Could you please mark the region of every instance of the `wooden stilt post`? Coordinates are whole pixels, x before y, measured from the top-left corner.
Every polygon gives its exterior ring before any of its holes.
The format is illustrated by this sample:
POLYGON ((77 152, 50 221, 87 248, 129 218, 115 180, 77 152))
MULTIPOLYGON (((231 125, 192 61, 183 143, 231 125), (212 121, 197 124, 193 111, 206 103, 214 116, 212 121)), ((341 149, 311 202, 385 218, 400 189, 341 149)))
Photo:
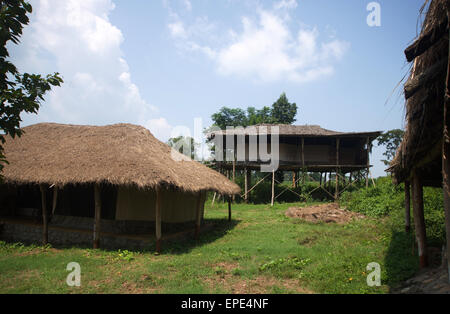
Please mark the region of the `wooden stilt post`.
POLYGON ((46 193, 46 189, 47 189, 45 185, 41 184, 40 186, 41 196, 42 215, 43 221, 43 226, 42 231, 43 233, 42 244, 45 245, 48 243, 48 219, 47 210, 46 193))
POLYGON ((410 231, 410 185, 409 181, 405 181, 405 232, 409 233, 410 231))
POLYGON ((322 186, 322 178, 323 174, 321 171, 320 174, 319 186, 322 186))
POLYGON ((52 210, 52 214, 53 216, 56 209, 57 204, 58 190, 57 186, 55 185, 53 189, 53 197, 52 210))
POLYGON ((305 161, 304 146, 304 138, 301 139, 302 151, 302 167, 303 169, 305 165, 305 161))
POLYGON ((417 173, 414 173, 412 181, 413 203, 413 209, 415 228, 416 237, 418 245, 419 256, 420 262, 420 267, 424 268, 428 266, 427 255, 426 232, 426 228, 424 219, 423 200, 423 185, 422 181, 420 177, 417 173))
POLYGON ((335 196, 335 200, 338 200, 339 198, 339 152, 340 140, 338 137, 336 140, 336 166, 337 164, 336 171, 336 177, 335 179, 336 183, 335 196))
POLYGON ((232 215, 231 206, 231 196, 229 196, 228 199, 228 221, 231 222, 232 215))
POLYGON ((367 168, 366 179, 366 188, 368 188, 369 184, 369 176, 370 160, 369 161, 370 151, 369 146, 370 142, 370 138, 368 136, 366 142, 367 151, 366 168, 367 168))
POLYGON ((251 172, 249 169, 245 168, 244 173, 245 178, 244 187, 244 191, 245 195, 244 197, 245 203, 248 203, 249 199, 249 186, 251 182, 251 172))
POLYGON ((271 203, 272 208, 274 204, 275 190, 275 170, 273 170, 272 173, 272 190, 271 203))
POLYGON ((94 249, 98 249, 100 246, 100 229, 101 209, 101 190, 99 184, 95 184, 94 187, 95 208, 94 221, 93 247, 94 249))
POLYGON ((161 189, 160 187, 156 187, 156 194, 155 215, 155 223, 156 243, 156 252, 159 253, 161 252, 161 242, 162 234, 161 225, 162 217, 161 213, 162 197, 161 189))
MULTIPOLYGON (((450 284, 450 176, 449 172, 450 166, 450 133, 449 129, 450 119, 449 115, 450 115, 449 105, 450 101, 450 53, 448 57, 447 74, 447 78, 445 96, 444 107, 443 136, 442 161, 443 190, 444 198, 445 225, 446 227, 446 250, 447 260, 448 280, 450 284)), ((450 27, 450 7, 447 5, 447 16, 449 25, 450 27)), ((449 50, 450 48, 450 41, 449 43, 449 50)))
POLYGON ((448 278, 450 284, 450 176, 449 172, 450 164, 449 166, 450 154, 450 146, 448 126, 448 119, 445 128, 446 133, 444 138, 443 161, 443 178, 444 182, 443 186, 444 200, 445 221, 446 231, 446 252, 447 260, 448 278))
POLYGON ((295 188, 297 187, 297 184, 296 171, 292 171, 292 187, 295 188))
POLYGON ((217 192, 214 192, 212 201, 211 206, 213 206, 216 198, 217 192))
POLYGON ((196 218, 195 235, 195 237, 197 240, 199 235, 201 223, 202 210, 203 202, 203 192, 200 192, 198 195, 197 199, 196 218))

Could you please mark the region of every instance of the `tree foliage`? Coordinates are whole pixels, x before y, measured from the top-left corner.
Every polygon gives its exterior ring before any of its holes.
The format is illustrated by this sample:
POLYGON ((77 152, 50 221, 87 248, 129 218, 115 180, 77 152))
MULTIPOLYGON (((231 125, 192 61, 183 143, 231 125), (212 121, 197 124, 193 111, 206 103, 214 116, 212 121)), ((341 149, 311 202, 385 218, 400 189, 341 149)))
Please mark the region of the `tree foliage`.
POLYGON ((377 144, 379 145, 383 145, 386 147, 386 151, 382 155, 386 156, 386 160, 381 160, 383 161, 385 165, 390 165, 389 164, 395 156, 397 150, 399 146, 402 141, 404 135, 404 131, 400 129, 395 129, 388 131, 381 134, 377 139, 377 144))
POLYGON ((257 109, 254 107, 249 107, 245 110, 238 108, 233 108, 223 107, 216 113, 212 114, 212 119, 215 125, 222 129, 226 129, 227 125, 233 127, 240 126, 244 127, 259 124, 291 124, 296 121, 295 117, 297 113, 297 107, 296 103, 290 103, 285 93, 282 93, 279 98, 271 107, 265 106, 261 109, 257 109))
POLYGON ((167 143, 168 145, 177 151, 189 157, 194 160, 196 156, 195 154, 197 145, 192 137, 189 137, 179 136, 174 138, 170 138, 167 143))
POLYGON ((24 0, 0 0, 0 102, 0 130, 4 132, 0 136, 0 171, 3 167, 3 163, 7 162, 3 152, 3 145, 5 142, 5 138, 8 134, 13 137, 19 136, 24 132, 20 129, 21 113, 37 113, 41 104, 44 94, 50 90, 53 86, 59 86, 63 81, 58 73, 50 74, 44 77, 38 74, 19 73, 15 65, 8 60, 10 56, 7 47, 8 43, 19 44, 22 33, 23 27, 29 23, 29 19, 27 15, 32 12, 32 8, 30 4, 24 0))

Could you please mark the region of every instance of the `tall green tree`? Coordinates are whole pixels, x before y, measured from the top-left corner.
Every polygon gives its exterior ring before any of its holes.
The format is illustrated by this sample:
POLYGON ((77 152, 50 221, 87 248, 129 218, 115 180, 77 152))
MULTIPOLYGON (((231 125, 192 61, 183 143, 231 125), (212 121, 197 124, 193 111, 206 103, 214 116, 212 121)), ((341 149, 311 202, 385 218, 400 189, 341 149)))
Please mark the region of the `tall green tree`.
POLYGON ((4 152, 3 145, 5 142, 5 138, 8 134, 13 137, 22 135, 23 131, 20 129, 21 113, 37 113, 41 104, 44 94, 50 90, 53 86, 59 86, 63 82, 58 72, 44 77, 38 74, 19 73, 15 65, 8 60, 10 56, 7 47, 8 43, 19 44, 19 39, 22 34, 23 27, 29 23, 29 19, 27 15, 32 12, 32 7, 26 0, 0 0, 0 109, 0 130, 4 132, 0 136, 0 172, 7 161, 4 152))
POLYGON ((245 126, 249 123, 245 111, 239 108, 234 108, 222 107, 219 112, 212 114, 212 119, 217 126, 222 129, 226 129, 227 126, 245 126))
POLYGON ((290 103, 287 98, 285 93, 282 93, 278 100, 272 105, 271 114, 272 119, 272 123, 279 124, 291 124, 296 121, 295 117, 297 113, 297 107, 296 103, 290 103))
POLYGON ((296 103, 290 103, 287 98, 285 93, 282 93, 278 99, 271 107, 265 106, 261 109, 257 109, 254 107, 249 107, 245 110, 238 108, 223 107, 216 113, 211 116, 215 126, 217 126, 221 129, 226 129, 227 126, 242 126, 244 127, 259 124, 291 124, 296 121, 295 117, 298 109, 296 103))
POLYGON ((386 150, 383 154, 387 158, 384 160, 382 160, 385 165, 389 165, 389 164, 393 159, 399 146, 402 141, 404 135, 404 131, 400 129, 394 129, 383 133, 376 139, 379 146, 385 146, 386 150))

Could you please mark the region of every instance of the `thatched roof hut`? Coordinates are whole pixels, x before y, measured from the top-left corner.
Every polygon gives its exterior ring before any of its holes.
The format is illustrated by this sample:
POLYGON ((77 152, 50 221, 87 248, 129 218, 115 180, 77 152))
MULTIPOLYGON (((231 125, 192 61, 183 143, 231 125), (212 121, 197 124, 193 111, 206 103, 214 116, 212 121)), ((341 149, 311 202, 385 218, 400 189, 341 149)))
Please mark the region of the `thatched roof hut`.
POLYGON ((273 128, 277 127, 279 136, 290 136, 313 137, 364 137, 362 138, 370 137, 372 141, 382 133, 380 132, 341 132, 325 129, 317 125, 299 125, 277 124, 260 124, 244 128, 237 128, 228 130, 214 131, 208 134, 209 139, 219 135, 225 136, 226 135, 247 135, 270 134, 276 130, 273 128))
POLYGON ((5 154, 9 164, 4 167, 3 175, 6 182, 20 184, 31 183, 63 186, 67 184, 106 183, 117 185, 135 186, 139 188, 174 187, 187 192, 216 191, 221 194, 237 194, 240 190, 238 186, 219 173, 177 152, 171 150, 169 146, 159 141, 144 127, 128 124, 120 124, 104 126, 91 126, 69 125, 50 123, 40 123, 23 128, 24 134, 20 138, 8 139, 5 145, 5 154), (174 160, 173 154, 182 161, 174 160))
POLYGON ((442 153, 443 115, 443 106, 445 93, 448 57, 448 23, 446 7, 447 0, 425 1, 423 11, 429 3, 428 11, 424 20, 422 29, 418 38, 412 45, 405 50, 407 61, 413 61, 409 78, 404 87, 406 102, 406 125, 404 138, 388 171, 392 172, 394 181, 398 183, 410 180, 413 172, 421 172, 423 180, 425 185, 436 186, 442 186, 442 153))
POLYGON ((409 232, 410 216, 410 183, 411 185, 415 230, 419 251, 420 263, 422 267, 428 266, 426 232, 423 205, 423 186, 432 186, 443 187, 445 216, 446 216, 447 249, 449 278, 450 278, 450 143, 449 135, 450 119, 448 107, 450 103, 450 60, 449 56, 450 6, 450 0, 426 0, 421 11, 427 11, 419 37, 404 51, 408 62, 413 62, 411 72, 408 80, 403 87, 406 100, 406 128, 404 138, 388 171, 392 172, 394 183, 405 182, 405 229, 409 232))
MULTIPOLYGON (((4 168, 2 173, 4 181, 0 188, 0 214, 4 216, 23 217, 23 210, 30 208, 40 208, 42 214, 43 242, 48 242, 48 226, 49 216, 80 217, 94 219, 94 248, 99 245, 101 219, 112 221, 140 221, 155 221, 157 251, 160 247, 161 235, 161 222, 170 223, 182 223, 195 221, 197 235, 204 212, 204 205, 207 191, 213 191, 229 197, 240 192, 240 188, 221 174, 173 150, 167 145, 159 141, 144 127, 128 124, 120 124, 104 126, 88 126, 42 123, 23 128, 24 134, 20 137, 12 138, 8 137, 4 146, 4 153, 9 163, 4 168), (11 198, 14 205, 11 211, 3 204, 11 204, 11 198), (46 207, 51 202, 51 211, 46 207)), ((36 217, 36 211, 26 215, 36 217)))

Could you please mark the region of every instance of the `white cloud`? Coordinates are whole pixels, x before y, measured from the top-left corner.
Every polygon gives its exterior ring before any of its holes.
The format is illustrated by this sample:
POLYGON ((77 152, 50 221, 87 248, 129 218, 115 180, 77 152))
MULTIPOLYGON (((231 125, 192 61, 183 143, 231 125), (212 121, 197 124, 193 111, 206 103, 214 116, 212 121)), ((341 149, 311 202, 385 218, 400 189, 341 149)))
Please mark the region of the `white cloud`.
POLYGON ((177 37, 186 38, 187 34, 183 24, 182 22, 177 20, 177 21, 174 22, 169 24, 168 27, 172 36, 177 37))
POLYGON ((274 4, 274 8, 277 9, 293 9, 297 7, 298 5, 297 1, 295 0, 283 0, 279 1, 274 4))
POLYGON ((48 121, 63 123, 86 124, 107 124, 125 122, 144 125, 148 121, 155 118, 158 111, 156 107, 148 103, 142 96, 137 85, 133 83, 129 67, 123 56, 121 45, 124 39, 121 31, 111 23, 108 17, 114 7, 112 0, 32 0, 33 12, 30 18, 30 25, 25 28, 21 44, 10 48, 15 50, 15 62, 23 72, 44 73, 60 72, 65 82, 60 87, 56 87, 47 95, 38 115, 23 115, 24 124, 48 121))
POLYGON ((161 141, 166 142, 171 138, 173 128, 168 122, 165 118, 161 118, 157 119, 152 119, 147 121, 143 123, 143 126, 150 130, 154 136, 161 140, 161 141))
POLYGON ((186 10, 191 11, 192 9, 192 5, 190 1, 191 0, 183 0, 183 4, 186 9, 186 10))
MULTIPOLYGON (((177 47, 186 50, 201 52, 213 60, 219 73, 225 76, 233 76, 267 82, 285 80, 300 83, 319 79, 334 74, 334 64, 344 56, 349 47, 349 43, 336 39, 330 39, 326 41, 320 40, 320 35, 316 28, 310 28, 302 27, 293 33, 290 16, 286 12, 278 14, 278 10, 284 9, 289 10, 297 7, 297 2, 292 0, 283 0, 275 3, 272 10, 258 9, 257 20, 244 16, 241 20, 242 28, 240 32, 233 29, 227 30, 228 36, 220 36, 215 28, 211 27, 205 36, 201 36, 191 31, 184 31, 182 36, 176 36, 176 32, 172 32, 173 38, 176 39, 177 47), (205 39, 212 36, 213 32, 216 38, 229 39, 224 46, 205 39)), ((176 22, 183 25, 183 30, 190 30, 194 25, 186 26, 177 15, 172 13, 172 17, 176 17, 176 22)))

